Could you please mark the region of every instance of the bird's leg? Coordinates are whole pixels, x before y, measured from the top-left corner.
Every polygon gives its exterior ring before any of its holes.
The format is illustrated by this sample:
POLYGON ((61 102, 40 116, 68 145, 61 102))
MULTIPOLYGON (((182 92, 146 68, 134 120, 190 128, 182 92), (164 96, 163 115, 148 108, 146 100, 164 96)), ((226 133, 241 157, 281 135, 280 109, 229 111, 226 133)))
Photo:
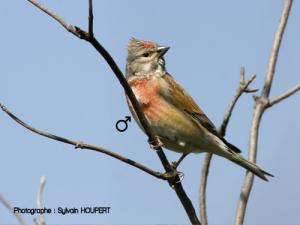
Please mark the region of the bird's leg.
POLYGON ((156 140, 152 140, 148 139, 148 144, 149 142, 150 148, 151 148, 157 151, 157 150, 160 146, 161 148, 163 144, 161 141, 158 136, 156 136, 156 140))
POLYGON ((177 168, 182 161, 189 153, 183 153, 179 159, 177 161, 173 162, 172 163, 173 168, 176 169, 177 169, 177 168))

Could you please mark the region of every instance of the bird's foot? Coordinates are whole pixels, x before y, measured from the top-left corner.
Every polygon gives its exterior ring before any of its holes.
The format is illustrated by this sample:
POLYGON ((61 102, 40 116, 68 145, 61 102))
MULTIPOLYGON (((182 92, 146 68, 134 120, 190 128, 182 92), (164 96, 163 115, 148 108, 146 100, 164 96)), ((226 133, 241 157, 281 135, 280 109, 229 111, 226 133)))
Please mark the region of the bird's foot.
POLYGON ((176 170, 174 170, 164 173, 165 178, 169 181, 172 188, 174 188, 174 185, 179 183, 183 180, 184 176, 184 173, 182 172, 180 172, 176 170))
POLYGON ((149 138, 148 142, 150 146, 150 148, 152 148, 154 150, 158 151, 161 146, 162 148, 163 144, 157 135, 154 140, 150 140, 149 138))
POLYGON ((183 160, 189 153, 183 153, 180 158, 176 161, 172 162, 172 167, 176 170, 179 165, 183 160))
POLYGON ((74 148, 77 149, 83 149, 84 148, 83 144, 84 146, 84 142, 82 141, 78 141, 75 146, 74 148))
POLYGON ((173 171, 167 172, 164 174, 167 180, 169 180, 171 184, 171 187, 174 188, 174 185, 181 182, 182 181, 184 177, 184 173, 182 172, 180 172, 176 170, 171 170, 173 171))

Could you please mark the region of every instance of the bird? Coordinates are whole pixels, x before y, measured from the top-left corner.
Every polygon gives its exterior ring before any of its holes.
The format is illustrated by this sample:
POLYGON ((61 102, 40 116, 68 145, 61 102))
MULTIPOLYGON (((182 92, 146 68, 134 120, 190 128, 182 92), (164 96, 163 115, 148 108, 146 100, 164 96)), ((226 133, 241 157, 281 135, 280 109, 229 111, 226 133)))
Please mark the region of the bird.
MULTIPOLYGON (((131 38, 127 47, 126 79, 134 94, 150 126, 164 148, 183 154, 208 152, 225 158, 246 169, 264 180, 268 181, 267 176, 274 176, 241 156, 241 150, 229 142, 222 136, 218 132, 215 126, 193 99, 167 71, 164 57, 170 47, 158 44, 154 42, 139 40, 135 38, 131 38)), ((142 130, 144 130, 131 103, 127 96, 127 102, 134 119, 142 130)))

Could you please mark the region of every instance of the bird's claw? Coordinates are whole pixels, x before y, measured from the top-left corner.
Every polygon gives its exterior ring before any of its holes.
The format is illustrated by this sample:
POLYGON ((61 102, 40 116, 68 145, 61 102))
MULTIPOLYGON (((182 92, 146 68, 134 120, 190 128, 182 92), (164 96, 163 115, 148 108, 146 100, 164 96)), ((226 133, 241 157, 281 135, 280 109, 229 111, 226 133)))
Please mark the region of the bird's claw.
POLYGON ((173 182, 171 183, 173 183, 171 187, 174 188, 174 185, 180 183, 182 182, 180 181, 182 181, 184 177, 184 173, 182 172, 178 172, 180 171, 172 170, 174 171, 167 172, 164 174, 165 176, 168 180, 172 180, 173 182))
POLYGON ((175 182, 177 183, 181 183, 181 182, 184 178, 184 173, 182 172, 178 172, 177 170, 177 174, 179 178, 180 179, 175 182))
POLYGON ((75 149, 83 149, 83 147, 84 143, 82 141, 78 141, 75 146, 75 149))
POLYGON ((172 164, 171 165, 174 170, 176 170, 179 164, 178 165, 178 161, 174 161, 170 163, 172 164))
POLYGON ((155 136, 157 137, 153 140, 150 140, 149 138, 148 142, 149 144, 151 149, 156 150, 156 151, 160 149, 159 148, 163 146, 163 144, 159 138, 160 137, 155 136))
POLYGON ((180 158, 176 161, 172 162, 171 165, 175 171, 179 165, 183 160, 189 153, 183 153, 180 158))

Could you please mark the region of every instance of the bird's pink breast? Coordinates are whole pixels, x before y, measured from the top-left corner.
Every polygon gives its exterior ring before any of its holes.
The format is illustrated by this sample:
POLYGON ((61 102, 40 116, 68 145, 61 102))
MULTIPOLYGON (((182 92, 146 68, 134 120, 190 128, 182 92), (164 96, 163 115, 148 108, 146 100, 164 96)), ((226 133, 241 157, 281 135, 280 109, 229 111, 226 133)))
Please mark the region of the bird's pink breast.
POLYGON ((149 78, 135 80, 131 82, 129 82, 138 100, 141 105, 142 110, 146 116, 149 121, 151 126, 158 136, 164 137, 168 137, 170 139, 176 139, 180 136, 190 135, 190 132, 194 133, 196 129, 191 120, 187 119, 184 113, 172 105, 162 93, 167 94, 168 87, 168 83, 163 80, 162 78, 153 76, 149 78))
MULTIPOLYGON (((198 149, 193 142, 194 139, 198 139, 200 132, 197 126, 179 109, 169 102, 167 97, 169 88, 168 83, 164 80, 162 78, 153 76, 147 78, 131 80, 129 83, 135 95, 141 106, 141 108, 155 133, 161 140, 164 146, 165 147, 180 152, 191 151, 198 149)), ((131 104, 129 100, 128 102, 129 106, 137 122, 139 123, 131 104)))
POLYGON ((133 80, 129 82, 130 85, 137 99, 141 105, 142 109, 145 114, 150 120, 162 116, 165 114, 165 110, 169 107, 166 101, 160 96, 159 92, 162 87, 160 83, 157 78, 153 77, 148 77, 146 78, 133 80))

